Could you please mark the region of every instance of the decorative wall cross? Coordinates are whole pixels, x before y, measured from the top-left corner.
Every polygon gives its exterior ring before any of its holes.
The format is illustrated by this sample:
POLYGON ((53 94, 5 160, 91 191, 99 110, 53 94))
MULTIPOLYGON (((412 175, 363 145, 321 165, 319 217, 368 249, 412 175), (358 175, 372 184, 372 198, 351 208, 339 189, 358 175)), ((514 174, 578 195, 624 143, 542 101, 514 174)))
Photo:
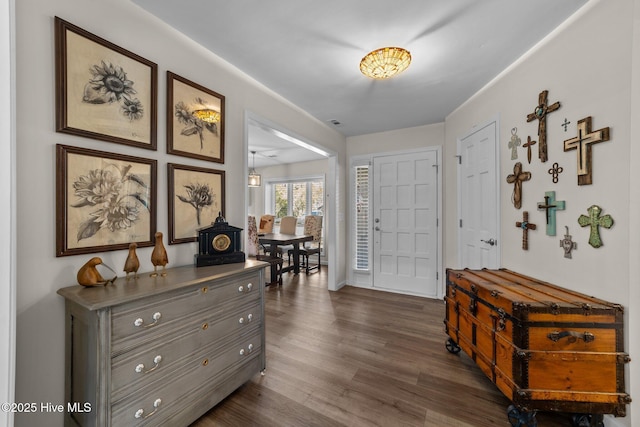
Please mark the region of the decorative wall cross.
POLYGON ((578 121, 577 127, 578 129, 578 136, 564 141, 564 151, 577 150, 577 163, 578 185, 588 185, 592 184, 592 144, 609 140, 609 126, 596 131, 591 131, 592 123, 592 118, 589 116, 578 121))
POLYGON ((527 211, 523 211, 523 220, 520 222, 516 222, 516 227, 521 228, 523 233, 522 242, 522 250, 528 250, 528 230, 536 230, 537 225, 529 223, 529 216, 527 211))
POLYGON ((517 129, 515 126, 511 131, 512 136, 508 144, 508 148, 511 149, 511 160, 514 160, 518 158, 517 151, 517 147, 521 145, 521 140, 517 134, 517 129))
POLYGON ((572 241, 572 237, 569 233, 568 226, 565 226, 566 232, 563 239, 560 240, 560 245, 564 250, 564 257, 569 259, 573 258, 571 253, 573 249, 577 249, 577 243, 572 241))
POLYGON ((532 141, 530 136, 527 137, 527 142, 524 144, 523 145, 524 148, 527 148, 527 154, 528 162, 530 165, 531 161, 531 157, 532 151, 531 147, 536 144, 536 141, 532 141))
POLYGON ((565 210, 565 201, 555 201, 555 191, 547 191, 544 196, 545 202, 539 202, 537 206, 539 210, 546 210, 546 234, 549 236, 556 236, 556 210, 565 210))
POLYGON ((522 171, 522 165, 519 161, 514 165, 513 174, 507 176, 506 181, 510 184, 514 184, 514 188, 512 196, 512 201, 516 209, 521 209, 522 193, 522 182, 527 181, 531 179, 531 173, 522 171))
POLYGON ((578 219, 578 223, 583 227, 590 225, 590 231, 589 244, 596 249, 604 245, 603 244, 599 232, 599 227, 610 229, 614 222, 613 218, 609 215, 600 216, 602 211, 600 207, 596 205, 592 205, 588 210, 589 216, 581 215, 578 219))
POLYGON ((546 117, 548 113, 555 111, 560 108, 560 103, 556 102, 551 105, 547 105, 548 91, 544 90, 539 95, 539 100, 538 105, 534 110, 534 112, 527 115, 527 123, 537 119, 539 120, 538 127, 539 151, 539 158, 543 163, 547 161, 548 157, 547 154, 546 131, 546 117))
POLYGON ((560 125, 564 127, 564 130, 566 133, 568 125, 571 123, 571 122, 566 119, 568 118, 565 118, 563 123, 560 125))
POLYGON ((563 168, 559 166, 559 165, 556 161, 548 171, 548 173, 552 175, 552 182, 557 184, 558 180, 558 175, 563 172, 563 168))

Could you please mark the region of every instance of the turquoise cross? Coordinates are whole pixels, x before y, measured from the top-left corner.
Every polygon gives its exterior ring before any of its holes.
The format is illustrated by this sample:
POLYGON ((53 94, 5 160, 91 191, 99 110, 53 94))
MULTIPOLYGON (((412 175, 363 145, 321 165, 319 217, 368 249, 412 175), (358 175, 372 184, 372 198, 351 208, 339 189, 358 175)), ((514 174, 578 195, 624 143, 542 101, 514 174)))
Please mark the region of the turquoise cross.
POLYGON ((602 209, 596 205, 592 205, 588 210, 589 216, 581 215, 578 219, 578 223, 583 227, 590 225, 590 234, 589 243, 592 247, 597 248, 601 247, 603 244, 599 232, 599 227, 601 226, 610 229, 614 222, 613 218, 609 215, 600 216, 602 209))
POLYGON ((547 191, 544 196, 545 202, 539 202, 537 206, 539 210, 546 210, 546 234, 549 236, 556 236, 556 210, 565 210, 565 201, 555 201, 555 191, 547 191))

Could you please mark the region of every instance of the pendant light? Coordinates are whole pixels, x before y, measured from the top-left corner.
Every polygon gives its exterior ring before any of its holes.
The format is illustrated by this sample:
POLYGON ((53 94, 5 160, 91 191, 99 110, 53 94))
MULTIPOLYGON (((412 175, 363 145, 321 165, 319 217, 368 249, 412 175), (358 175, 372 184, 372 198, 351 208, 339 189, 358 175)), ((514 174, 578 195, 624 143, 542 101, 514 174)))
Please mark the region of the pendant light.
POLYGON ((253 156, 253 162, 252 167, 249 171, 248 180, 248 186, 251 187, 260 187, 261 185, 261 175, 256 172, 255 167, 255 156, 256 152, 255 151, 251 151, 251 152, 253 156))

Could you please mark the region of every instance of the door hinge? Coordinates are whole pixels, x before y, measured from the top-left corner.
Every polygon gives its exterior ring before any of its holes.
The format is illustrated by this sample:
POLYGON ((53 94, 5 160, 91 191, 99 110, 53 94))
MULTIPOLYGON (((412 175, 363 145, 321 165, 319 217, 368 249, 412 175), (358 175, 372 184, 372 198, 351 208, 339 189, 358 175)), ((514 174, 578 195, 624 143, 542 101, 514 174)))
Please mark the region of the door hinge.
POLYGON ((461 218, 459 221, 459 228, 462 228, 463 226, 463 222, 461 218))
POLYGON ((462 162, 462 157, 463 156, 459 155, 454 156, 458 159, 458 164, 460 164, 461 166, 462 162))
POLYGON ((439 280, 439 272, 436 272, 436 280, 439 280))
POLYGON ((439 225, 439 218, 437 218, 436 221, 436 227, 440 226, 439 225))

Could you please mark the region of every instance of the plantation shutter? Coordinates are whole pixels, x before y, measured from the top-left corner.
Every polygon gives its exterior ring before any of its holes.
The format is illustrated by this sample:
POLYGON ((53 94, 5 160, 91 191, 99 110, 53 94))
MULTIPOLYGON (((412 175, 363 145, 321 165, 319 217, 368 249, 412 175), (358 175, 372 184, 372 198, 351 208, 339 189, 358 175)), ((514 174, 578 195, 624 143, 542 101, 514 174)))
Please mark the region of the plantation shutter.
POLYGON ((355 204, 355 227, 356 231, 355 240, 355 268, 359 270, 369 270, 369 234, 370 230, 369 221, 369 165, 355 166, 355 193, 356 197, 355 204))

